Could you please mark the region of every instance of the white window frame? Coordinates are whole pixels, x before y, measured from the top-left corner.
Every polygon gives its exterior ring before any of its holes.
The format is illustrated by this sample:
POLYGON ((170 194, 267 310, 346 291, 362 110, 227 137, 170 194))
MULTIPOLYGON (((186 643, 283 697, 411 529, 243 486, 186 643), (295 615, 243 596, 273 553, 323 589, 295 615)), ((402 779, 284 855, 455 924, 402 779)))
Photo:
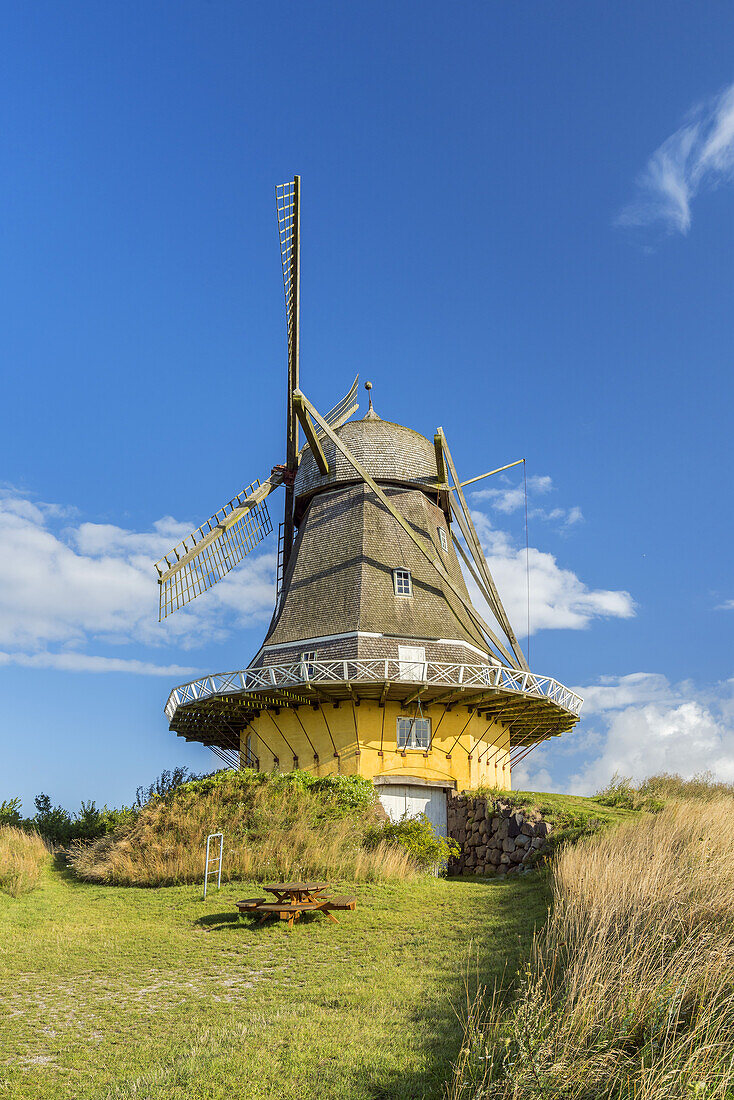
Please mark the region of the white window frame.
POLYGON ((448 552, 448 543, 446 531, 443 527, 439 527, 438 530, 439 539, 441 547, 444 552, 448 552))
POLYGON ((425 647, 413 646, 404 646, 398 645, 399 678, 407 681, 426 680, 427 667, 425 647))
POLYGON ((312 678, 314 674, 314 664, 318 658, 318 650, 305 651, 300 654, 301 672, 302 676, 307 680, 312 678))
POLYGON ((398 568, 392 570, 393 578, 394 592, 396 596, 403 598, 409 598, 413 596, 412 575, 410 570, 402 568, 398 568), (401 591, 402 587, 406 587, 406 577, 407 579, 407 591, 401 591))
POLYGON ((396 736, 397 748, 402 751, 417 751, 426 752, 430 750, 431 744, 431 719, 426 717, 407 716, 403 715, 397 717, 396 724, 396 736))

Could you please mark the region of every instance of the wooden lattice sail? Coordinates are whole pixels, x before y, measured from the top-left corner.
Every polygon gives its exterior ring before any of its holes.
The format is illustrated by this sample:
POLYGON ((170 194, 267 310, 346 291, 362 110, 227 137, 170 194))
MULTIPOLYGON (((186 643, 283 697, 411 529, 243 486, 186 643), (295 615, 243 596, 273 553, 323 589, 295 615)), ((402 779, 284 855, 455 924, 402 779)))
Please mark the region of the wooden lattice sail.
POLYGON ((272 531, 272 525, 265 498, 282 480, 282 474, 275 474, 262 486, 258 480, 232 499, 154 565, 159 574, 159 621, 188 603, 220 580, 272 531))

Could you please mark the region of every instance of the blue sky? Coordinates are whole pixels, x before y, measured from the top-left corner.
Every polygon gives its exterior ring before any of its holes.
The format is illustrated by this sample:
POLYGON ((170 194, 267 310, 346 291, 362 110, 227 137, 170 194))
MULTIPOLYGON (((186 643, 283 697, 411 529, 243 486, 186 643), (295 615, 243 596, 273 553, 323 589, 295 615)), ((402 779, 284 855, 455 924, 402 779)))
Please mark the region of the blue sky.
MULTIPOLYGON (((726 4, 348 4, 29 3, 2 14, 0 350, 4 395, 0 452, 0 678, 3 754, 1 798, 47 791, 57 802, 126 801, 165 766, 211 767, 210 754, 170 735, 161 709, 170 687, 196 673, 244 667, 257 648, 272 608, 272 542, 166 628, 158 626, 152 560, 282 457, 285 341, 273 187, 298 172, 303 177, 302 386, 323 409, 340 397, 357 371, 373 381, 377 412, 429 434, 442 424, 463 477, 525 456, 530 480, 531 666, 581 690, 588 702, 579 731, 531 755, 518 783, 592 791, 616 769, 638 777, 665 768, 689 774, 707 767, 734 780, 731 459, 734 212, 734 11, 726 4)), ((471 499, 487 552, 519 631, 524 628, 524 522, 512 470, 471 499)))

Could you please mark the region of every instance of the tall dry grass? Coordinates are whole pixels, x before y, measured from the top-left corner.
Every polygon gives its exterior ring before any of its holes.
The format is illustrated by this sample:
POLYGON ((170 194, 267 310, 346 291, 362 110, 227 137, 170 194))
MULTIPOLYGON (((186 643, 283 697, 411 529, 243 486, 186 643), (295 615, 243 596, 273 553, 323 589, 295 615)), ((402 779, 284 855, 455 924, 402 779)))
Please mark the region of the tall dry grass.
POLYGON ((185 789, 145 806, 132 824, 90 844, 75 844, 70 851, 70 863, 76 873, 84 879, 118 885, 156 886, 202 881, 206 834, 220 831, 224 833, 223 881, 325 877, 367 881, 410 878, 416 874, 416 866, 404 848, 384 843, 368 851, 362 844, 366 829, 377 820, 374 808, 357 809, 345 816, 334 815, 319 797, 298 787, 284 788, 269 784, 242 786, 234 775, 209 791, 188 798, 185 789))
POLYGON ((708 801, 734 797, 734 783, 717 780, 712 772, 704 771, 686 779, 675 773, 661 773, 648 777, 636 787, 631 778, 615 773, 608 785, 596 794, 596 800, 606 805, 635 810, 659 811, 670 801, 708 801))
POLYGON ((28 832, 12 826, 1 826, 0 831, 0 890, 16 898, 35 889, 39 884, 44 868, 49 862, 50 853, 43 840, 37 832, 28 832))
POLYGON ((490 998, 480 995, 469 1011, 464 1044, 448 1094, 452 1100, 536 1100, 547 1097, 589 1100, 614 1097, 623 1100, 721 1100, 734 1096, 734 800, 728 797, 700 803, 674 803, 656 815, 561 852, 552 871, 553 906, 546 929, 537 937, 531 960, 510 1003, 497 992, 490 998))

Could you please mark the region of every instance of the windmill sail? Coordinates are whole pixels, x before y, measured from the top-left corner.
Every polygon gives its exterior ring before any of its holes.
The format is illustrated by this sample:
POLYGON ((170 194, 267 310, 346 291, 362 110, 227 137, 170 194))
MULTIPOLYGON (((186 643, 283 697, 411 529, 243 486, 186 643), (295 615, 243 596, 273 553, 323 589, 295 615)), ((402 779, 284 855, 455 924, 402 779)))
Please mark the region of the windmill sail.
MULTIPOLYGON (((257 481, 245 489, 188 536, 155 565, 159 582, 159 621, 188 603, 218 582, 271 532, 273 528, 265 498, 284 481, 284 469, 277 466, 266 482, 257 481)), ((358 375, 349 391, 326 416, 331 427, 339 427, 359 407, 355 400, 358 384, 358 375)))
MULTIPOLYGON (((358 391, 359 375, 357 375, 348 393, 324 416, 324 420, 334 430, 343 425, 359 408, 356 396, 358 391)), ((316 437, 320 440, 324 438, 325 432, 320 428, 314 425, 316 437)), ((299 464, 304 453, 309 447, 308 441, 301 449, 299 453, 299 464)))
POLYGON ((297 323, 297 258, 296 254, 297 244, 297 180, 276 186, 276 203, 284 287, 288 343, 289 365, 291 365, 292 351, 297 323))
MULTIPOLYGON (((359 407, 356 401, 356 396, 358 391, 359 375, 357 374, 350 389, 346 395, 326 414, 324 418, 331 428, 335 428, 342 425, 359 407)), ((318 433, 320 437, 324 434, 319 428, 318 433)))
POLYGON ((288 354, 288 379, 286 397, 286 466, 289 476, 286 486, 283 535, 283 562, 286 567, 293 547, 294 528, 294 497, 292 483, 298 464, 299 434, 298 420, 292 402, 292 394, 299 386, 299 327, 300 305, 300 177, 296 175, 292 181, 276 186, 276 206, 280 243, 285 299, 288 354))
POLYGON ((155 567, 159 575, 159 621, 188 603, 220 580, 272 531, 272 525, 265 497, 283 481, 282 473, 278 472, 262 484, 258 480, 231 500, 158 562, 155 567))

